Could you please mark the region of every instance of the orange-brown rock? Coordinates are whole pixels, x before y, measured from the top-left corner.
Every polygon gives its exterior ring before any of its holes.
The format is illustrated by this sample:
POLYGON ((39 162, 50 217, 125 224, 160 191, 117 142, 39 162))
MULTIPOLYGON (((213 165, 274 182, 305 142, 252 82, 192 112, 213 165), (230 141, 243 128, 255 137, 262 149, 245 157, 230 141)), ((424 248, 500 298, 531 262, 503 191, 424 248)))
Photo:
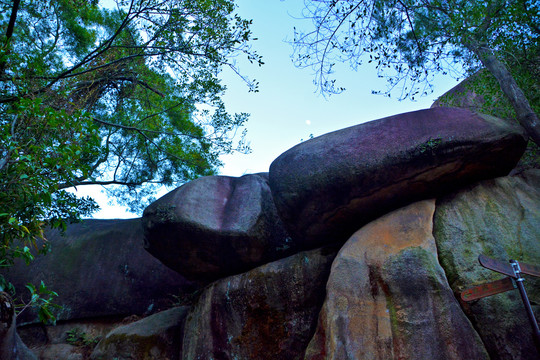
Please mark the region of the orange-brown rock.
POLYGON ((333 263, 327 287, 326 299, 319 317, 318 328, 307 349, 305 359, 487 359, 487 355, 479 337, 457 303, 437 259, 436 247, 432 232, 432 222, 435 205, 434 199, 418 202, 382 217, 360 229, 346 242, 333 263))

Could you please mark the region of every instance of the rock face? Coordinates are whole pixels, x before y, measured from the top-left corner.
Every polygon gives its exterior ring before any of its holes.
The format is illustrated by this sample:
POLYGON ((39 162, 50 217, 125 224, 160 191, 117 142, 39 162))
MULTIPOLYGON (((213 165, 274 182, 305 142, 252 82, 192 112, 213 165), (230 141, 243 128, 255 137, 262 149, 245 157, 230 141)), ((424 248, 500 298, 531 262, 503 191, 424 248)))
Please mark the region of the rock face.
MULTIPOLYGON (((70 225, 63 236, 57 231, 46 234, 52 248, 51 254, 37 257, 29 269, 23 262, 11 268, 4 275, 15 285, 16 289, 22 293, 26 283, 38 284, 42 279, 49 289, 56 291, 59 295, 54 302, 64 307, 56 315, 58 321, 90 317, 109 316, 123 316, 155 312, 160 308, 169 308, 173 300, 173 296, 192 289, 192 285, 182 277, 162 264, 144 250, 140 218, 130 220, 86 220, 82 223, 70 225)), ((24 311, 17 322, 37 322, 36 314, 30 311, 24 311)))
POLYGON ((295 249, 277 214, 265 174, 238 177, 214 176, 199 178, 180 187, 154 202, 144 211, 143 220, 147 250, 169 267, 190 279, 207 282, 246 271, 263 264, 293 254, 295 249))
POLYGON ((156 360, 175 360, 181 358, 181 345, 180 340, 182 337, 184 322, 188 311, 188 307, 176 307, 153 315, 133 323, 123 326, 117 328, 111 332, 103 339, 99 343, 91 355, 91 359, 102 360, 108 359, 127 360, 135 359, 156 360))
POLYGON ((72 321, 60 322, 53 326, 45 326, 42 324, 30 324, 18 328, 18 332, 23 341, 40 360, 86 360, 99 340, 106 335, 120 323, 124 323, 121 318, 108 317, 106 318, 90 318, 72 321))
POLYGON ((362 225, 387 212, 423 198, 435 197, 449 190, 477 180, 506 175, 518 161, 526 145, 522 129, 517 126, 492 117, 480 115, 467 110, 454 108, 433 108, 389 117, 330 133, 297 145, 277 158, 270 167, 270 184, 278 212, 294 240, 303 248, 313 248, 329 242, 343 242, 362 225))
MULTIPOLYGON (((478 254, 484 254, 503 261, 514 259, 533 264, 540 264, 540 170, 534 169, 515 176, 486 181, 440 199, 437 203, 434 231, 440 258, 452 288, 457 294, 469 286, 503 278, 504 276, 481 267, 477 260, 478 254)), ((481 299, 468 305, 465 309, 475 327, 480 334, 492 359, 539 359, 540 355, 535 348, 526 314, 517 291, 511 291, 481 299)), ((540 278, 527 277, 524 283, 537 318, 540 318, 540 278)))
POLYGON ((304 351, 314 331, 316 325, 317 315, 324 298, 324 290, 332 260, 337 251, 329 249, 320 249, 302 253, 262 266, 243 274, 227 278, 214 283, 206 288, 188 316, 185 327, 183 345, 183 360, 206 359, 233 359, 237 360, 260 359, 280 359, 287 360, 302 359, 304 351))
MULTIPOLYGON (((143 219, 116 221, 90 221, 69 227, 65 236, 50 234, 53 251, 27 267, 14 267, 6 275, 18 288, 41 279, 61 296, 58 301, 66 310, 57 314, 61 324, 53 328, 33 324, 35 316, 28 313, 17 331, 41 359, 88 360, 109 359, 231 360, 258 359, 286 360, 359 359, 539 359, 517 291, 496 295, 467 304, 455 300, 465 288, 503 277, 481 267, 476 260, 480 253, 502 260, 515 259, 540 265, 540 170, 525 171, 516 176, 479 181, 509 172, 526 146, 522 130, 497 119, 458 109, 438 108, 390 117, 312 139, 284 153, 272 165, 270 173, 237 177, 212 176, 192 181, 158 200, 145 211, 143 219), (166 310, 144 318, 125 315, 150 313, 172 305, 172 295, 184 295, 193 302, 187 306, 166 310), (284 219, 295 236, 291 241, 280 218, 284 219), (163 262, 165 266, 143 249, 143 228, 147 250, 163 262), (197 282, 191 284, 171 268, 197 282)), ((0 301, 0 359, 14 359, 14 352, 32 359, 15 332, 12 304, 0 301)), ((527 279, 525 283, 536 314, 540 318, 540 279, 527 279)))
POLYGON ((333 264, 327 287, 327 295, 320 315, 317 331, 306 352, 306 359, 489 359, 481 341, 455 299, 437 259, 435 241, 432 235, 432 218, 435 207, 433 200, 426 200, 395 211, 372 222, 354 234, 341 249, 333 264))

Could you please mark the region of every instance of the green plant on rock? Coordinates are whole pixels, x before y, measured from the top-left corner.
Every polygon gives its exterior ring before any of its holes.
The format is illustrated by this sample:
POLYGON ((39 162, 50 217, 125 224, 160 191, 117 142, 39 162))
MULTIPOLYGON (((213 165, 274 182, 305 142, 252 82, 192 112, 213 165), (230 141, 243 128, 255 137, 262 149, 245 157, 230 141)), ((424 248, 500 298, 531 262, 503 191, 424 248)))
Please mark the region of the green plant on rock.
POLYGON ((66 338, 66 342, 71 345, 81 347, 94 347, 100 340, 100 336, 92 337, 87 334, 78 328, 74 328, 66 332, 67 337, 66 338))
POLYGON ((30 300, 26 303, 16 305, 16 309, 18 314, 22 313, 26 309, 30 307, 38 308, 38 317, 40 321, 46 324, 49 323, 56 324, 56 318, 53 313, 53 309, 58 309, 62 307, 53 302, 54 298, 58 296, 56 292, 49 290, 46 286, 42 280, 38 288, 31 284, 27 284, 26 287, 30 292, 30 300))
POLYGON ((421 154, 429 152, 433 152, 437 147, 439 147, 442 142, 442 138, 429 138, 427 141, 421 144, 417 147, 417 149, 421 154))

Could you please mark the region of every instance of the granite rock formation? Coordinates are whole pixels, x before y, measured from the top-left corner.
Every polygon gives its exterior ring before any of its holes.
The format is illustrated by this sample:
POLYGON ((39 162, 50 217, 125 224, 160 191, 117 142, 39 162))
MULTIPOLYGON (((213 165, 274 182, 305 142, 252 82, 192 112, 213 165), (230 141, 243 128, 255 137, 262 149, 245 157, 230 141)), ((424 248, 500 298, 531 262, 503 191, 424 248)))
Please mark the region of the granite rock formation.
MULTIPOLYGON (((45 256, 38 256, 32 263, 30 269, 21 261, 3 273, 14 285, 19 293, 26 297, 25 286, 28 282, 37 285, 43 280, 48 288, 58 293, 55 303, 63 307, 55 313, 58 321, 72 320, 93 317, 113 316, 120 317, 136 314, 152 313, 170 307, 174 296, 193 289, 193 285, 177 273, 169 269, 144 250, 141 223, 141 219, 127 220, 86 220, 82 223, 69 225, 64 234, 56 230, 45 234, 53 250, 45 256)), ((27 309, 18 318, 18 324, 39 322, 36 313, 27 309)))
POLYGON ((303 248, 313 248, 329 242, 343 243, 362 225, 392 210, 418 200, 435 197, 475 181, 506 175, 517 163, 526 146, 526 139, 521 127, 499 119, 456 108, 434 108, 394 116, 369 122, 323 135, 300 144, 282 154, 271 164, 269 176, 272 192, 278 212, 294 240, 303 248))
POLYGON ((267 180, 267 174, 255 174, 240 177, 210 176, 197 179, 180 187, 157 200, 145 209, 143 216, 146 249, 165 264, 190 279, 201 282, 207 282, 243 272, 268 262, 285 257, 295 252, 295 247, 283 226, 276 210, 267 180))
MULTIPOLYGON (((146 210, 143 219, 114 222, 93 221, 67 229, 67 237, 55 239, 48 265, 33 264, 28 273, 52 281, 66 282, 70 288, 58 290, 71 311, 61 313, 58 327, 22 326, 17 331, 42 360, 58 358, 86 360, 92 350, 64 340, 77 326, 89 343, 102 339, 93 351, 93 359, 289 359, 535 359, 539 357, 516 290, 468 303, 458 301, 461 290, 502 277, 478 265, 477 258, 480 253, 502 260, 514 259, 540 265, 540 170, 528 170, 506 177, 521 155, 526 141, 521 129, 504 121, 459 109, 437 108, 383 119, 312 139, 284 153, 271 165, 270 175, 258 174, 237 178, 214 176, 191 181, 154 203, 146 210), (179 296, 171 309, 147 316, 162 306, 173 291, 179 296), (143 224, 146 247, 157 259, 144 252, 140 220, 143 224), (183 276, 196 280, 196 284, 187 283, 183 276), (93 289, 106 289, 99 297, 93 289)), ((535 314, 540 316, 540 281, 527 277, 526 284, 535 314)))
POLYGON ((438 262, 436 245, 432 233, 435 200, 425 200, 394 211, 364 226, 349 239, 341 249, 333 264, 327 287, 327 295, 320 314, 317 331, 307 350, 305 359, 456 359, 489 359, 480 338, 458 304, 446 279, 444 271, 438 262))
MULTIPOLYGON (((434 220, 434 231, 441 264, 445 270, 449 283, 456 294, 471 286, 503 278, 504 276, 479 266, 477 259, 479 254, 483 254, 502 260, 516 259, 528 263, 540 265, 540 170, 534 169, 515 176, 494 179, 480 183, 444 197, 438 200, 434 220)), ((488 297, 469 304, 464 304, 464 310, 481 336, 492 359, 536 359, 540 357, 531 339, 531 329, 517 290, 488 297)), ((540 278, 526 276, 524 283, 538 319, 540 314, 540 278)))
POLYGON ((189 309, 186 307, 176 307, 129 324, 120 326, 109 333, 102 339, 91 354, 91 359, 102 360, 108 359, 127 360, 135 359, 156 360, 175 360, 181 358, 181 345, 179 341, 182 337, 183 333, 183 327, 187 313, 189 309))

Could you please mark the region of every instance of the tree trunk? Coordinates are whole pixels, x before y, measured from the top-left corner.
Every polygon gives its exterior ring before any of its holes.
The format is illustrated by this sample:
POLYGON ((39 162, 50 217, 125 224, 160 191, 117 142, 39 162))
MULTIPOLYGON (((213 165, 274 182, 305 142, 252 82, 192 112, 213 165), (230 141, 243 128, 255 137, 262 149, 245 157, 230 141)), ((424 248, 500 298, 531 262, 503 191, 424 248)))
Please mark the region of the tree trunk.
POLYGON ((6 66, 6 62, 5 58, 6 58, 10 51, 9 43, 13 34, 18 11, 20 3, 20 0, 14 0, 10 17, 8 25, 6 32, 6 36, 4 46, 7 47, 7 51, 2 61, 0 61, 0 77, 3 77, 5 74, 6 66))
POLYGON ((536 144, 540 145, 540 122, 538 116, 533 110, 524 94, 507 68, 492 52, 490 49, 475 41, 471 41, 465 45, 469 50, 476 54, 482 63, 498 82, 502 91, 509 100, 516 113, 518 122, 525 128, 528 134, 536 144))
POLYGON ((15 332, 15 315, 14 306, 12 301, 8 294, 4 292, 0 292, 0 359, 11 359, 12 350, 14 346, 15 332))
POLYGON ((14 305, 10 296, 4 292, 0 292, 0 359, 5 360, 37 360, 37 358, 22 342, 16 331, 16 319, 14 305))

